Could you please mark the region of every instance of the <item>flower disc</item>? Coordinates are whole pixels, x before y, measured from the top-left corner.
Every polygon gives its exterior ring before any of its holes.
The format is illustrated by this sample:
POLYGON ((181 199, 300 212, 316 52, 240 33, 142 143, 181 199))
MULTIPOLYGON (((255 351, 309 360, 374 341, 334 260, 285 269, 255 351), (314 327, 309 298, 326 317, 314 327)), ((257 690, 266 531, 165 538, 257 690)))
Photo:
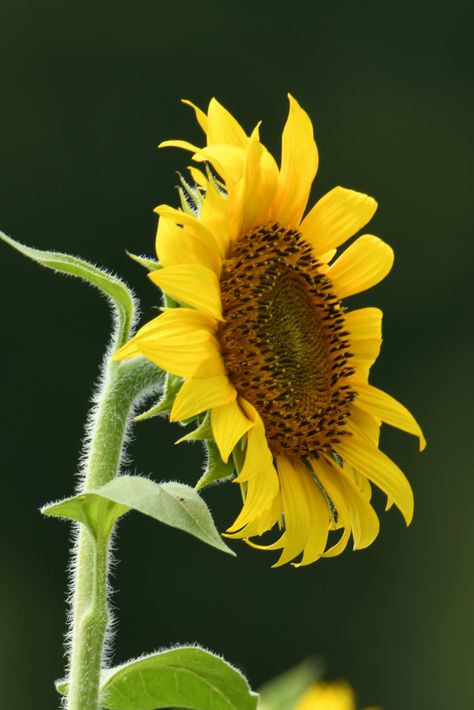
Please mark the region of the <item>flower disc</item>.
POLYGON ((344 432, 344 424, 349 415, 349 406, 355 394, 344 379, 354 372, 347 364, 350 357, 348 334, 344 329, 343 310, 310 246, 297 230, 284 228, 275 223, 261 228, 239 239, 225 263, 220 281, 224 321, 218 332, 223 358, 230 378, 238 393, 256 407, 265 425, 268 440, 274 453, 298 457, 317 456, 322 450, 331 450, 344 432))

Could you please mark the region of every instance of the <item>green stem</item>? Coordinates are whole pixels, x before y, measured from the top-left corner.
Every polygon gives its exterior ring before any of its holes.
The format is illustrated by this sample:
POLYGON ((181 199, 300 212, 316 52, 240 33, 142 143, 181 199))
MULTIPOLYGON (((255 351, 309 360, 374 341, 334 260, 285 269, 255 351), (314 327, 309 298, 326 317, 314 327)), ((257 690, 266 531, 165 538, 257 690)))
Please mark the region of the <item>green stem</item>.
MULTIPOLYGON (((86 527, 81 525, 78 534, 74 563, 72 598, 72 619, 70 637, 70 665, 67 710, 96 710, 99 706, 99 690, 105 643, 109 621, 107 598, 107 585, 109 562, 109 538, 95 538, 86 527)), ((135 402, 144 395, 157 389, 161 381, 162 371, 140 357, 120 363, 107 360, 92 416, 86 450, 86 459, 81 493, 101 487, 118 474, 128 426, 135 402)))

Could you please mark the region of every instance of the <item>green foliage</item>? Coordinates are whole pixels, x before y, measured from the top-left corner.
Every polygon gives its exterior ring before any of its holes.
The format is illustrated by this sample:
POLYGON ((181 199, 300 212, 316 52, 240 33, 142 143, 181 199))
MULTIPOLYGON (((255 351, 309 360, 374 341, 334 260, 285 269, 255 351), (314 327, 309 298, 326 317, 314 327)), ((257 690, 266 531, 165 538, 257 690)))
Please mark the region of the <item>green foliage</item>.
MULTIPOLYGON (((254 710, 257 706, 257 695, 251 691, 246 680, 240 672, 218 656, 197 647, 179 647, 156 653, 103 672, 101 682, 102 706, 108 710, 152 710, 160 708, 178 707, 199 710, 254 710)), ((67 682, 62 681, 57 683, 57 690, 64 695, 67 691, 67 682)))
POLYGON ((324 671, 323 665, 318 659, 312 658, 308 658, 295 667, 271 680, 259 690, 260 697, 258 706, 259 710, 292 710, 297 701, 308 688, 314 683, 321 679, 324 671))
POLYGON ((157 483, 139 476, 120 476, 98 489, 84 493, 44 507, 42 511, 45 515, 70 519, 84 523, 95 537, 105 537, 109 535, 116 520, 123 514, 132 509, 138 511, 172 527, 185 531, 212 546, 231 555, 235 554, 224 542, 216 529, 210 512, 205 502, 193 488, 177 482, 157 483))
POLYGON ((122 345, 129 339, 135 318, 135 300, 132 292, 119 277, 95 266, 80 258, 58 252, 41 250, 25 246, 0 231, 0 238, 20 253, 41 265, 57 272, 77 277, 94 286, 109 298, 117 313, 117 324, 116 343, 117 347, 122 345))

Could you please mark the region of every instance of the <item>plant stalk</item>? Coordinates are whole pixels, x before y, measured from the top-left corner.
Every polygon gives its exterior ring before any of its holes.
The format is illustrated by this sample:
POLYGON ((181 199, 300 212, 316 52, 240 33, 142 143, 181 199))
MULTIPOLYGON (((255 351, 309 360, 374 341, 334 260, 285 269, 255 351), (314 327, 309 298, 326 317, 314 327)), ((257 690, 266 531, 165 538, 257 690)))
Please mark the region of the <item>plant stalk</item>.
MULTIPOLYGON (((98 710, 100 701, 100 679, 108 629, 110 620, 107 599, 107 584, 110 561, 110 537, 97 539, 85 525, 79 525, 73 564, 72 601, 71 612, 69 684, 66 705, 67 710, 98 710)), ((86 442, 84 475, 80 492, 87 492, 101 487, 116 477, 119 472, 127 431, 135 403, 144 396, 158 390, 162 379, 163 372, 142 358, 135 358, 122 363, 114 362, 108 357, 104 366, 104 374, 93 406, 89 435, 86 442)))

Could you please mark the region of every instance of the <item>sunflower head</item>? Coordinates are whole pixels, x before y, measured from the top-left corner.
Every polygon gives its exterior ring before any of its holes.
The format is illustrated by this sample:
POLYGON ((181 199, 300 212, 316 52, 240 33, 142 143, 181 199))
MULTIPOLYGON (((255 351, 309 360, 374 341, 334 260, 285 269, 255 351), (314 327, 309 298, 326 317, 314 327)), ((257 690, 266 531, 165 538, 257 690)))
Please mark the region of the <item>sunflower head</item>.
POLYGON ((206 113, 189 102, 206 137, 204 147, 173 139, 162 144, 191 151, 195 165, 190 168, 191 183, 183 180, 180 209, 160 204, 156 249, 161 268, 148 275, 170 300, 163 313, 140 329, 115 355, 116 360, 141 355, 168 371, 173 395, 168 397, 171 421, 197 421, 197 430, 186 438, 211 438, 218 463, 213 479, 231 474, 243 490, 243 509, 226 533, 262 549, 281 551, 276 566, 297 559, 300 566, 343 551, 352 535, 355 550, 369 546, 378 534, 379 520, 371 504, 371 483, 387 494, 387 507, 394 503, 409 524, 413 513, 413 494, 403 472, 378 447, 382 421, 419 437, 421 449, 425 444, 421 429, 407 409, 386 393, 368 383, 369 371, 381 349, 381 310, 371 307, 348 311, 342 300, 373 286, 386 276, 393 263, 393 250, 378 237, 363 233, 338 254, 338 249, 368 223, 378 206, 372 197, 337 186, 306 211, 309 194, 319 160, 310 119, 292 96, 283 135, 280 165, 260 140, 260 124, 248 135, 230 113, 213 98, 206 113), (254 540, 279 525, 277 540, 265 545, 254 540))

